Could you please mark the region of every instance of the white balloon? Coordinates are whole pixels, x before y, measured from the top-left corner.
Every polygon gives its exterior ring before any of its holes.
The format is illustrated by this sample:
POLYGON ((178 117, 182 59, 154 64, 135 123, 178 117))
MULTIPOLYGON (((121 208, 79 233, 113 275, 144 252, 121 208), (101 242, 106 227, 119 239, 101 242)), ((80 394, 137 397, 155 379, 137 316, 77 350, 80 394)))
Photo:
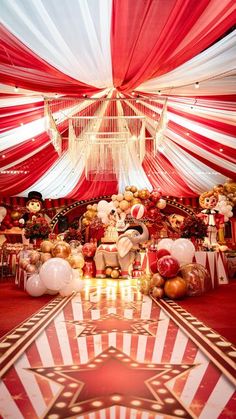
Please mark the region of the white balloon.
POLYGON ((50 295, 54 295, 58 294, 58 291, 47 289, 45 293, 46 294, 50 295))
POLYGON ((164 209, 165 208, 167 204, 165 200, 163 199, 159 199, 159 200, 156 205, 159 209, 164 209))
POLYGON ((81 278, 80 274, 77 269, 72 269, 73 273, 72 274, 72 279, 70 283, 64 287, 59 291, 60 295, 64 297, 72 295, 73 292, 79 292, 83 289, 84 285, 84 281, 79 278, 81 278))
POLYGON ((62 288, 69 284, 72 279, 72 269, 69 263, 65 260, 61 258, 52 258, 48 260, 41 266, 39 274, 41 279, 45 285, 47 289, 58 291, 62 288))
POLYGON ((104 200, 100 200, 102 201, 99 201, 97 208, 97 211, 100 212, 100 211, 103 212, 107 212, 107 208, 108 202, 104 200))
POLYGON ((157 246, 157 247, 158 250, 163 249, 167 249, 165 250, 171 251, 172 245, 173 247, 174 242, 173 240, 168 238, 163 238, 165 239, 161 239, 157 246))
POLYGON ((28 279, 26 283, 26 290, 29 295, 34 297, 38 297, 41 296, 46 293, 47 289, 47 288, 41 279, 39 275, 40 274, 32 274, 28 279))
POLYGON ((171 249, 171 256, 176 258, 180 264, 180 265, 185 264, 191 263, 193 259, 195 252, 195 248, 193 244, 189 239, 181 238, 176 240, 175 240, 171 249))

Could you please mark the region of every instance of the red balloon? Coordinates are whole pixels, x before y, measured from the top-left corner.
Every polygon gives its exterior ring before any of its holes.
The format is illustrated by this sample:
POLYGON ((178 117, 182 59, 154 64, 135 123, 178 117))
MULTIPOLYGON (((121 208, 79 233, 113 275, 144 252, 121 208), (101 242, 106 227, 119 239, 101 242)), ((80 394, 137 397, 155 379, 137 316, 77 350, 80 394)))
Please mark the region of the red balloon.
POLYGON ((157 261, 153 262, 152 262, 150 266, 150 269, 153 274, 157 273, 158 271, 157 265, 157 261))
POLYGON ((82 248, 82 252, 85 257, 89 257, 90 258, 94 257, 96 250, 96 245, 93 243, 85 243, 82 248))
POLYGON ((158 260, 164 256, 170 255, 171 253, 166 249, 160 249, 158 250, 156 255, 158 260))
POLYGON ((151 194, 150 198, 154 203, 158 203, 156 202, 160 199, 161 195, 161 192, 157 190, 154 190, 151 194))
POLYGON ((158 260, 157 265, 158 270, 160 274, 161 275, 167 278, 171 278, 176 276, 178 271, 179 271, 180 266, 178 260, 172 257, 172 256, 166 255, 168 256, 164 256, 158 260))

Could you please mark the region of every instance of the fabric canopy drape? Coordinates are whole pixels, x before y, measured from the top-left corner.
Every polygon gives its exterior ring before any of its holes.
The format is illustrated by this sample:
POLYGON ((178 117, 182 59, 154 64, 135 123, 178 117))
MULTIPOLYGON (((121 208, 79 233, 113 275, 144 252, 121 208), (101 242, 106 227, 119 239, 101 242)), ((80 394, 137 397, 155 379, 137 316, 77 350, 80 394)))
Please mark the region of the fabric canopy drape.
POLYGON ((82 199, 122 192, 127 185, 135 185, 140 189, 161 187, 163 194, 179 197, 193 197, 236 175, 236 36, 236 5, 234 0, 154 0, 103 0, 66 0, 62 2, 55 0, 1 0, 0 35, 0 197, 7 197, 14 195, 25 197, 31 189, 40 191, 44 198, 61 198, 82 199), (92 118, 88 124, 77 123, 77 130, 73 138, 69 127, 69 121, 82 116, 92 118), (129 138, 126 145, 115 149, 114 144, 122 135, 129 138), (134 119, 145 118, 144 128, 134 131, 134 119), (105 140, 112 130, 116 132, 115 141, 105 140), (93 176, 89 179, 88 172, 93 167, 93 176), (99 145, 98 137, 105 144, 103 148, 99 145), (99 159, 101 163, 98 170, 94 169, 99 159), (97 140, 92 143, 94 133, 97 140))

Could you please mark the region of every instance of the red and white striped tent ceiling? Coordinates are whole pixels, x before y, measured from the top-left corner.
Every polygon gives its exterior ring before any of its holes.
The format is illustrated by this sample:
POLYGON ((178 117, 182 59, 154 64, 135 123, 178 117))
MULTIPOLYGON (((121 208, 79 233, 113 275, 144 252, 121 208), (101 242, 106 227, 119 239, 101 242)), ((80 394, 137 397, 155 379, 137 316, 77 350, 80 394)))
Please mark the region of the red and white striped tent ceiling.
POLYGON ((16 0, 1 0, 0 95, 1 108, 0 117, 0 197, 26 196, 30 190, 40 191, 44 198, 58 198, 63 197, 81 199, 115 193, 130 184, 151 189, 160 186, 164 194, 180 197, 194 196, 234 177, 236 158, 235 148, 236 118, 236 5, 235 0, 16 0), (132 116, 143 114, 146 118, 146 135, 155 139, 155 150, 146 140, 143 161, 129 154, 126 170, 118 172, 116 177, 109 181, 100 175, 91 180, 86 177, 84 160, 79 152, 72 157, 68 147, 68 126, 66 119, 56 126, 62 136, 62 154, 58 152, 45 127, 44 97, 56 97, 55 102, 68 109, 70 102, 68 98, 76 97, 79 105, 70 108, 71 116, 79 116, 88 107, 97 117, 126 115, 127 108, 132 116), (113 106, 106 98, 123 98, 121 105, 113 106), (163 132, 157 136, 157 128, 163 132))

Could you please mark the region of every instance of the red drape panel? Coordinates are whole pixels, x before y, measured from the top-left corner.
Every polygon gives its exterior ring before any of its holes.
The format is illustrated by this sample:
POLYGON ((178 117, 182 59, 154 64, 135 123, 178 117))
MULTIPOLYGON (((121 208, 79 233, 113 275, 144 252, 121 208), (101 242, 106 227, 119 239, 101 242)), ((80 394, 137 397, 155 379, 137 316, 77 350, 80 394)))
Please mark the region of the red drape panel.
POLYGON ((66 198, 80 200, 89 199, 93 197, 97 197, 99 196, 116 194, 118 191, 118 185, 116 180, 111 181, 107 182, 108 181, 102 181, 102 176, 101 178, 98 174, 97 176, 97 180, 89 181, 85 178, 85 174, 84 172, 78 183, 71 193, 66 196, 66 198))
POLYGON ((16 195, 33 185, 36 181, 42 177, 44 173, 48 170, 58 157, 58 155, 55 151, 51 143, 47 148, 38 153, 34 156, 28 159, 22 164, 11 167, 11 171, 23 171, 23 173, 0 173, 0 198, 7 196, 11 196, 16 195))
POLYGON ((235 23, 236 12, 234 0, 225 0, 221 2, 215 0, 170 0, 166 1, 160 0, 137 0, 133 1, 121 0, 113 0, 111 43, 114 85, 122 91, 128 91, 137 87, 144 81, 170 71, 195 56, 210 45, 235 23), (207 8, 214 1, 215 7, 211 9, 211 13, 207 12, 207 8), (198 34, 196 37, 194 27, 198 25, 198 34))
POLYGON ((163 195, 167 195, 177 197, 183 197, 196 196, 196 193, 191 190, 168 160, 164 156, 160 154, 156 154, 155 157, 149 153, 145 158, 143 163, 143 167, 154 189, 160 187, 162 191, 163 195))

